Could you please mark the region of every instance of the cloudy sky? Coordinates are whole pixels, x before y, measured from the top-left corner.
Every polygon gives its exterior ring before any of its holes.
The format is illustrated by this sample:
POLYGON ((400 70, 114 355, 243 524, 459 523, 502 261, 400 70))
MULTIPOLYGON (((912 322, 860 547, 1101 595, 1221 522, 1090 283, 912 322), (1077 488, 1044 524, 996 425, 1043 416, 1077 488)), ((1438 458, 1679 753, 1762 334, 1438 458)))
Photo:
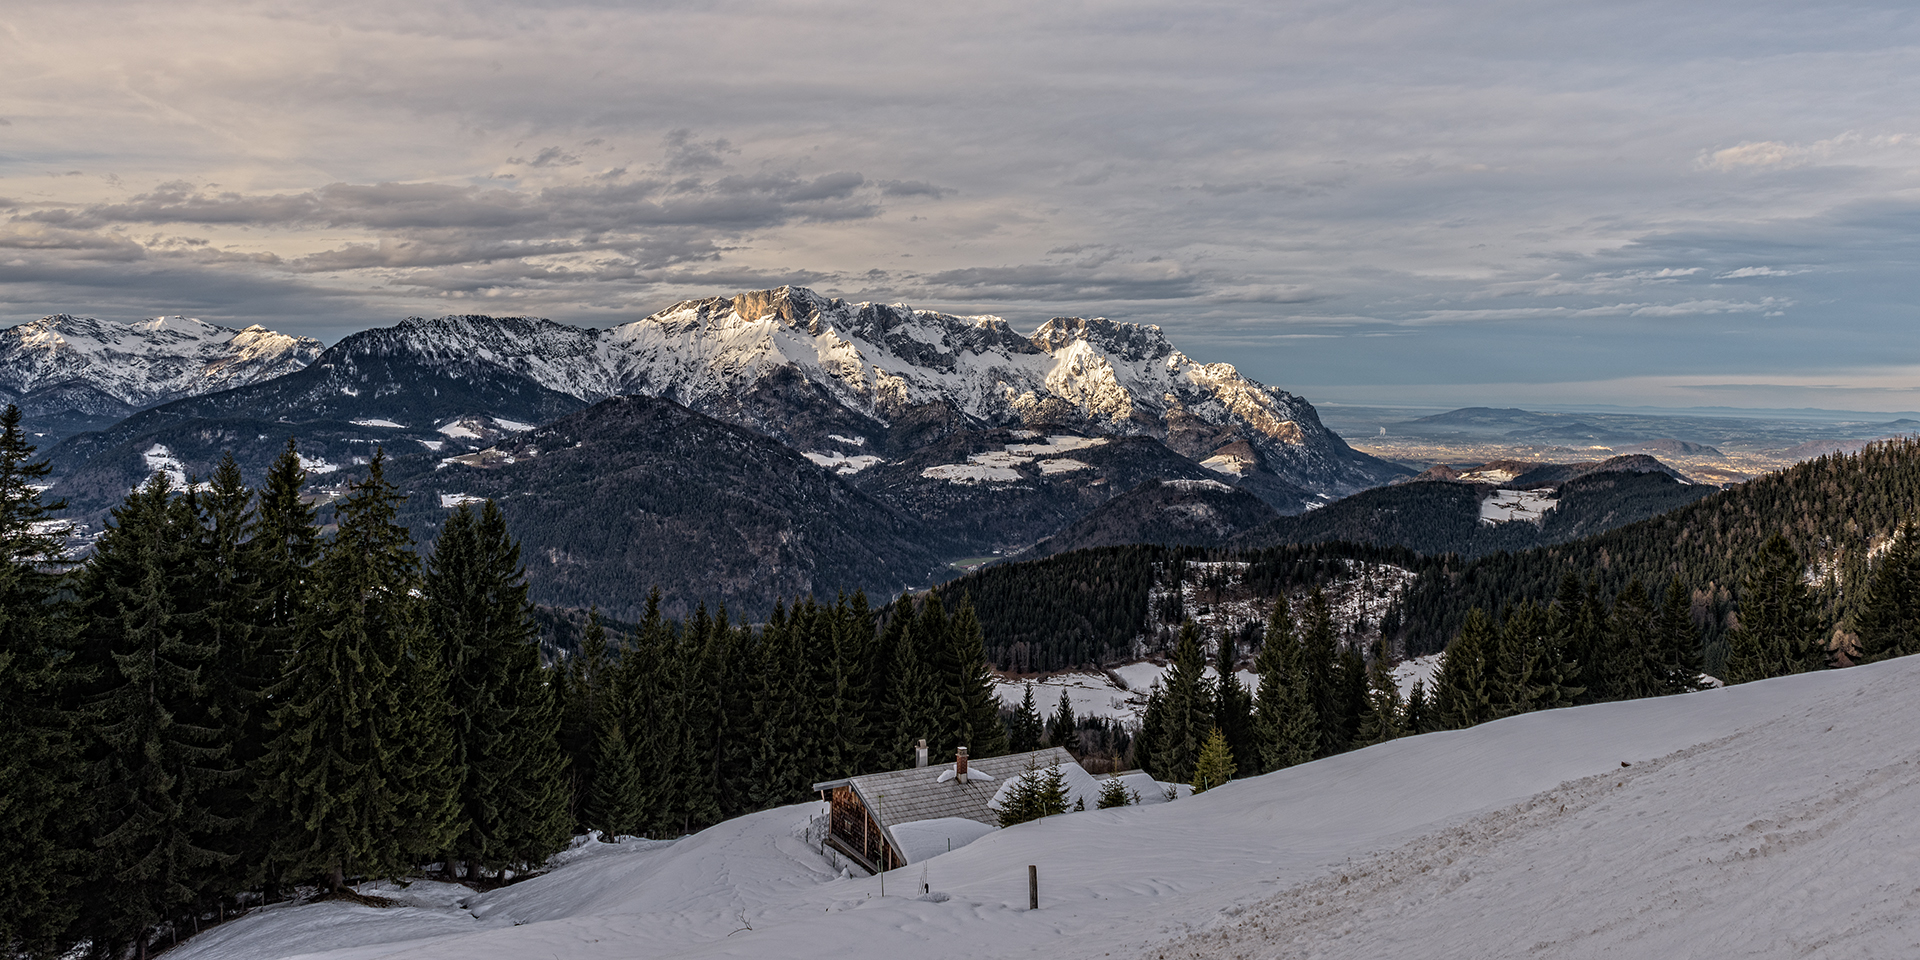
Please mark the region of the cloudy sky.
POLYGON ((682 298, 800 283, 831 295, 1006 317, 1025 327, 1060 314, 1160 323, 1184 350, 1323 401, 1462 405, 1582 403, 1920 410, 1920 20, 1907 4, 1541 2, 821 3, 550 2, 104 3, 68 0, 0 11, 0 322, 64 312, 124 320, 174 313, 333 338, 413 314, 530 314, 597 326, 636 319, 682 298))

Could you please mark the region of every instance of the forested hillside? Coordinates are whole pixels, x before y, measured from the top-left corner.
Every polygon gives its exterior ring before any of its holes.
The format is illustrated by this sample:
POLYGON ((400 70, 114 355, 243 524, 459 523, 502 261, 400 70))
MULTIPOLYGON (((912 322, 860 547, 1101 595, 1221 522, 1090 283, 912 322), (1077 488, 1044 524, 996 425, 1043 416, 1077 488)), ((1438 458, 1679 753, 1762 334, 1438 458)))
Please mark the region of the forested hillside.
POLYGON ((1299 516, 1280 518, 1230 540, 1229 546, 1248 548, 1333 541, 1404 547, 1424 555, 1456 554, 1471 558, 1504 550, 1509 551, 1565 542, 1641 520, 1685 505, 1713 493, 1714 487, 1688 484, 1660 472, 1607 471, 1590 473, 1560 482, 1553 505, 1537 523, 1526 521, 1486 523, 1481 520, 1481 501, 1495 492, 1488 485, 1447 481, 1423 481, 1370 489, 1299 516))
MULTIPOLYGON (((1412 572, 1424 562, 1407 550, 1340 543, 1325 543, 1244 552, 1148 546, 1111 547, 1076 551, 1039 560, 989 566, 940 588, 948 596, 968 596, 980 620, 989 660, 1004 669, 1027 672, 1111 664, 1147 652, 1165 652, 1183 621, 1193 619, 1218 631, 1240 633, 1249 617, 1219 617, 1213 607, 1229 603, 1259 608, 1254 623, 1264 619, 1274 599, 1284 594, 1297 599, 1317 585, 1339 595, 1362 584, 1369 567, 1391 566, 1412 572)), ((1335 626, 1344 633, 1352 633, 1353 617, 1344 617, 1335 626)), ((1248 651, 1259 638, 1257 632, 1240 638, 1248 651)), ((1377 633, 1380 616, 1366 626, 1377 633)))
POLYGON ((1711 647, 1726 631, 1743 570, 1768 538, 1779 532, 1808 565, 1806 576, 1817 585, 1826 621, 1847 632, 1864 598, 1873 558, 1920 501, 1920 441, 1898 440, 1875 444, 1854 455, 1821 457, 1710 496, 1657 517, 1572 542, 1519 552, 1505 552, 1428 568, 1410 591, 1403 608, 1404 638, 1410 651, 1440 650, 1473 608, 1494 611, 1525 600, 1546 601, 1553 597, 1566 573, 1596 581, 1600 592, 1610 597, 1635 578, 1654 589, 1676 580, 1690 592, 1692 613, 1711 647))

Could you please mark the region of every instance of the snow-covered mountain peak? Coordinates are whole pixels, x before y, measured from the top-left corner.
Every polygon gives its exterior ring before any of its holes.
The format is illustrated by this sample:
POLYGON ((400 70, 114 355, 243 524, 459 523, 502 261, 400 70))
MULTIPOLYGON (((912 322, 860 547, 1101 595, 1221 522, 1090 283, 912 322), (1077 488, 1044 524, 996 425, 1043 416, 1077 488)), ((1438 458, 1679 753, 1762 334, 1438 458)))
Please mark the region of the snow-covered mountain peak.
POLYGON ((76 389, 98 397, 97 405, 125 404, 130 410, 251 383, 299 370, 321 352, 319 341, 280 334, 255 325, 242 331, 186 317, 160 317, 128 324, 62 314, 0 330, 0 390, 11 401, 29 403, 37 390, 58 389, 70 397, 76 389))

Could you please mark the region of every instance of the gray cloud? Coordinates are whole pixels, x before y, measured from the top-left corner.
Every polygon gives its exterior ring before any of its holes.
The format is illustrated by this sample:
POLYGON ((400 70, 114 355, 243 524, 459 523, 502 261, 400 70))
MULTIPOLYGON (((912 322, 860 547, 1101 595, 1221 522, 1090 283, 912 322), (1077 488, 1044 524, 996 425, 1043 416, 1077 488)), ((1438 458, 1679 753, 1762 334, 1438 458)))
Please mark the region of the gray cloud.
POLYGON ((831 293, 1001 314, 1031 324, 1062 311, 1162 323, 1194 357, 1232 360, 1260 378, 1354 400, 1401 383, 1471 402, 1485 385, 1611 382, 1642 374, 1761 384, 1804 364, 1846 374, 1899 358, 1910 335, 1920 213, 1906 197, 1920 166, 1920 128, 1905 100, 1920 27, 1894 3, 1528 6, 1481 0, 1381 4, 1117 3, 1098 11, 990 0, 958 9, 736 2, 718 6, 480 0, 442 4, 190 4, 165 11, 77 0, 9 15, 8 149, 0 165, 0 247, 8 320, 64 310, 135 318, 173 304, 315 334, 458 305, 601 323, 632 318, 680 297, 802 281, 831 293), (74 73, 73 62, 113 62, 115 72, 74 73))

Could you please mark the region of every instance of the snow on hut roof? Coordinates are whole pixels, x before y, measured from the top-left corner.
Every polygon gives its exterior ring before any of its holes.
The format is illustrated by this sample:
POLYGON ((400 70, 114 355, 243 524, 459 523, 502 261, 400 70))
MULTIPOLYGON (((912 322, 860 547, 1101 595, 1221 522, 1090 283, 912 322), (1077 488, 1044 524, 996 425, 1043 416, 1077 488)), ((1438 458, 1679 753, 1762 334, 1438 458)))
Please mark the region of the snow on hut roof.
POLYGON ((941 782, 941 774, 953 772, 954 763, 917 767, 814 784, 816 791, 850 784, 897 852, 907 849, 893 834, 894 825, 946 818, 962 818, 997 827, 997 815, 988 805, 1005 780, 1026 771, 1029 761, 1041 769, 1058 762, 1063 768, 1078 765, 1064 748, 1054 747, 1032 752, 987 758, 969 758, 968 772, 986 774, 992 780, 969 779, 963 782, 951 777, 941 782))

